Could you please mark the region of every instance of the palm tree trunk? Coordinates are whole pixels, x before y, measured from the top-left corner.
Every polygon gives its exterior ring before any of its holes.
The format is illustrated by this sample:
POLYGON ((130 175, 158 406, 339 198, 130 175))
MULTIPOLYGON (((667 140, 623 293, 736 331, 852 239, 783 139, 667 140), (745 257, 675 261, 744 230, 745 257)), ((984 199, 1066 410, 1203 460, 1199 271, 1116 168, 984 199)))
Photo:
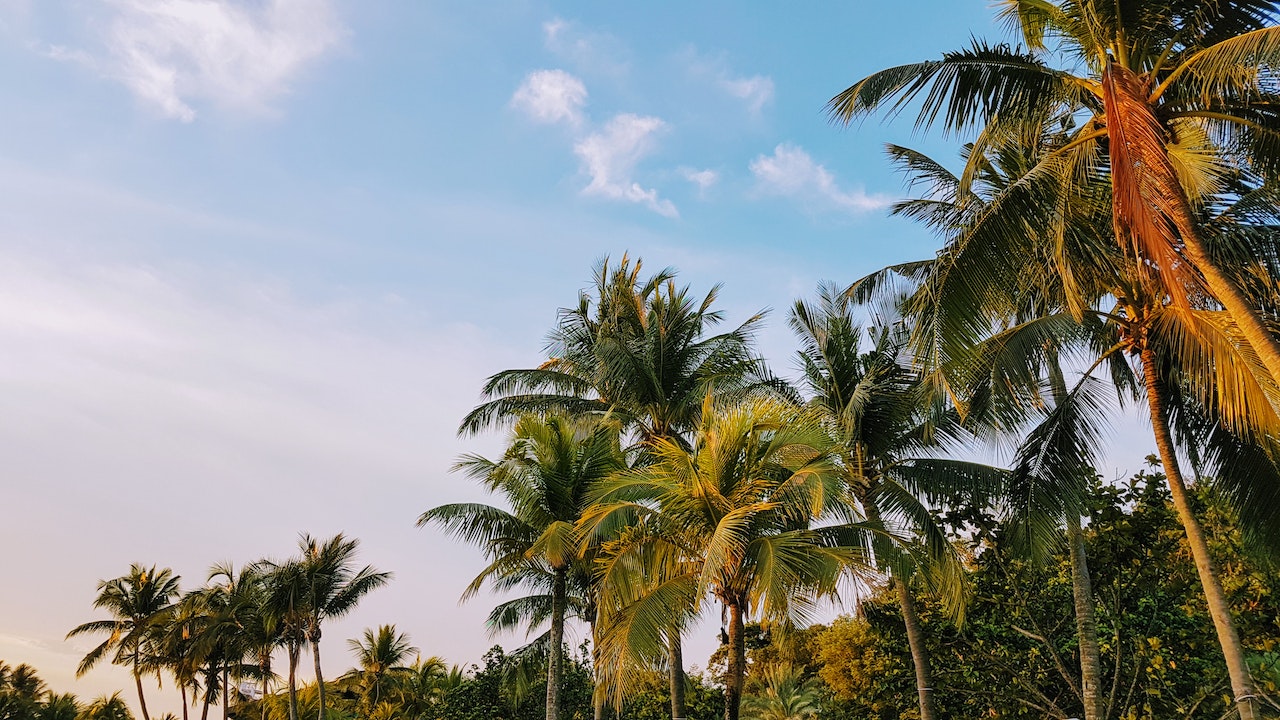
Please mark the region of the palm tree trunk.
MULTIPOLYGON (((936 720, 936 712, 933 700, 932 676, 928 651, 925 645, 923 631, 909 590, 904 580, 898 580, 896 583, 914 667, 921 720, 936 720)), ((884 526, 878 507, 866 491, 858 496, 869 521, 879 528, 884 526)))
POLYGON ((260 668, 262 675, 262 691, 260 700, 262 720, 267 720, 267 705, 270 675, 270 655, 260 656, 260 668))
POLYGON ((225 665, 222 670, 223 705, 222 709, 223 713, 223 720, 228 720, 229 712, 229 699, 230 694, 229 689, 229 670, 225 665))
POLYGON ((189 712, 187 692, 187 688, 184 682, 178 682, 182 702, 183 716, 183 720, 189 720, 189 712))
POLYGON ((209 678, 206 673, 206 684, 202 707, 201 720, 207 720, 208 713, 211 702, 211 695, 209 685, 209 678))
POLYGON ((319 644, 321 634, 318 626, 309 634, 308 639, 311 644, 313 650, 313 654, 315 678, 318 694, 318 720, 325 720, 325 711, 326 703, 325 688, 322 674, 319 644))
POLYGON ((745 672, 745 645, 742 607, 732 603, 727 606, 729 618, 727 651, 728 649, 728 670, 725 682, 725 720, 738 720, 739 718, 745 672))
POLYGON ((300 652, 300 645, 296 642, 290 641, 288 651, 289 670, 288 675, 289 720, 298 720, 298 709, 296 685, 296 673, 300 652))
POLYGON ((937 720, 933 700, 933 683, 928 653, 924 643, 924 636, 919 618, 907 582, 902 579, 895 579, 900 605, 902 610, 914 666, 921 720, 937 720))
POLYGON ((683 663, 681 640, 678 630, 673 630, 669 643, 669 677, 671 708, 673 720, 685 720, 685 677, 683 663))
POLYGON ((552 591, 552 611, 550 629, 550 641, 546 697, 546 720, 558 720, 560 703, 559 693, 561 682, 563 654, 562 650, 567 598, 567 569, 556 569, 554 577, 552 591))
POLYGON ((136 687, 139 699, 140 711, 144 720, 150 720, 146 704, 137 658, 135 653, 133 672, 135 679, 136 687))
POLYGON ((1238 711, 1242 720, 1254 720, 1258 718, 1257 697, 1248 668, 1242 644, 1230 613, 1230 608, 1210 556, 1203 530, 1193 513, 1179 466, 1165 411, 1163 390, 1158 374, 1156 356, 1150 347, 1143 347, 1141 354, 1151 420, 1156 441, 1175 508, 1186 533, 1211 616, 1224 654, 1238 711))
POLYGON ((1069 511, 1067 519, 1067 536, 1070 554, 1077 633, 1080 650, 1080 661, 1085 720, 1102 720, 1105 714, 1103 704, 1102 673, 1093 594, 1083 533, 1079 517, 1069 511))
MULTIPOLYGON (((593 614, 590 623, 590 631, 592 642, 592 660, 593 682, 598 685, 599 681, 598 671, 600 666, 599 655, 599 638, 597 634, 598 608, 593 614)), ((593 710, 592 714, 593 720, 604 720, 605 704, 605 698, 599 687, 593 687, 592 705, 593 710)))

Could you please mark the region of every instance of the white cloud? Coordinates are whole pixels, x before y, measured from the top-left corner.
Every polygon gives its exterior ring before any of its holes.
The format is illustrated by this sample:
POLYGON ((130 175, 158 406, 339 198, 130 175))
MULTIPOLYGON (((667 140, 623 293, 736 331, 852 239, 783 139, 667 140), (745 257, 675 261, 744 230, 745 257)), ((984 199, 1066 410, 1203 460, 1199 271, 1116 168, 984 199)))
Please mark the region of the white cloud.
POLYGON ((80 51, 52 47, 50 56, 87 61, 106 76, 125 84, 138 98, 155 106, 167 117, 189 122, 198 114, 192 103, 209 101, 222 106, 254 112, 268 112, 273 101, 286 92, 300 73, 337 44, 343 33, 329 0, 104 0, 113 12, 104 29, 105 57, 86 56, 80 51))
POLYGON ((770 77, 758 75, 746 78, 733 78, 725 76, 720 77, 718 82, 723 89, 731 95, 744 101, 752 114, 759 114, 765 104, 771 102, 774 96, 774 83, 770 77))
POLYGON ((565 121, 577 128, 583 121, 583 108, 586 104, 587 90, 581 80, 563 70, 539 70, 530 73, 512 97, 511 106, 522 110, 535 120, 552 124, 565 121))
POLYGON ((682 167, 677 170, 681 176, 697 187, 700 195, 704 193, 719 181, 719 174, 713 170, 709 169, 698 170, 688 167, 682 167))
POLYGON ((559 18, 554 18, 542 25, 545 47, 559 57, 571 63, 581 71, 594 74, 617 75, 625 74, 629 70, 628 52, 624 44, 615 36, 608 33, 584 30, 576 23, 559 18))
POLYGON ((860 189, 846 191, 840 188, 833 174, 820 164, 814 162, 810 155, 798 146, 785 143, 778 145, 771 156, 760 155, 751 162, 749 168, 756 179, 758 191, 768 194, 793 198, 807 205, 828 209, 832 208, 854 213, 863 213, 887 207, 891 199, 881 195, 869 195, 860 189))
POLYGON ((590 134, 575 145, 574 152, 581 158, 585 171, 592 179, 582 193, 643 204, 661 215, 669 217, 679 216, 675 206, 668 200, 659 198, 656 189, 646 189, 632 179, 633 172, 639 161, 653 150, 653 136, 667 127, 660 118, 619 113, 601 131, 590 134))

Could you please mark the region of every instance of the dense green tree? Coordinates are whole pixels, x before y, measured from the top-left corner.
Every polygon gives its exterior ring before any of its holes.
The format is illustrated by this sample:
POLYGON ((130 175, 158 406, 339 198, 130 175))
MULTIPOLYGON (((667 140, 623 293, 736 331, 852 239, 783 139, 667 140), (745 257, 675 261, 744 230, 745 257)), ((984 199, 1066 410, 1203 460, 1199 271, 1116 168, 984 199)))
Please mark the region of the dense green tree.
POLYGON ((78 626, 68 633, 68 638, 89 634, 108 634, 107 638, 86 654, 77 668, 77 676, 83 675, 109 654, 112 663, 129 667, 135 681, 143 720, 149 720, 142 684, 142 675, 153 668, 161 629, 174 609, 174 600, 179 594, 179 579, 168 567, 157 571, 155 567, 148 568, 135 564, 125 576, 100 582, 93 607, 109 611, 112 619, 91 621, 78 626))
POLYGON ((362 708, 367 714, 383 700, 384 685, 395 682, 388 677, 414 671, 405 664, 409 657, 417 653, 418 649, 412 645, 407 634, 398 632, 394 625, 382 625, 376 630, 367 627, 360 639, 348 640, 348 646, 356 659, 357 667, 346 676, 359 686, 362 699, 362 708))

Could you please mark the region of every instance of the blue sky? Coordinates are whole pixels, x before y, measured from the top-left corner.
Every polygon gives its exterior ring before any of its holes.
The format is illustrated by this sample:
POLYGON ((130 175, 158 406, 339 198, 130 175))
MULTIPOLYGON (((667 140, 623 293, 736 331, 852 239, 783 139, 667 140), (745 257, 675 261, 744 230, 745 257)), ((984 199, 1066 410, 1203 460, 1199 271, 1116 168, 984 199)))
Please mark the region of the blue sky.
MULTIPOLYGON (((79 645, 61 642, 66 629, 89 618, 96 579, 120 575, 131 561, 173 566, 193 586, 212 562, 288 554, 299 531, 360 536, 367 560, 398 576, 326 637, 354 637, 362 627, 395 621, 427 653, 469 663, 483 653, 485 598, 459 608, 455 599, 477 568, 478 555, 412 523, 422 509, 479 495, 446 469, 462 451, 496 452, 499 435, 459 440, 452 432, 492 371, 536 363, 557 307, 572 303, 598 258, 630 252, 654 269, 673 264, 698 292, 724 281, 723 306, 732 321, 774 307, 760 346, 783 372, 792 350, 781 311, 824 280, 846 282, 885 264, 929 255, 935 240, 884 210, 904 189, 882 155, 885 142, 905 143, 950 158, 954 143, 912 135, 908 118, 838 130, 823 114, 825 100, 865 73, 999 35, 986 1, 906 3, 602 3, 303 0, 0 0, 0 443, 5 469, 0 538, 7 548, 6 575, 25 579, 0 593, 0 660, 36 663, 57 688, 68 688, 79 645)), ((126 686, 123 676, 104 668, 74 686, 83 695, 126 686)), ((1114 455, 1116 467, 1133 469, 1146 450, 1140 442, 1114 455)), ((334 641, 325 664, 338 671, 350 661, 334 641)), ((698 663, 714 646, 710 629, 688 657, 698 663)))

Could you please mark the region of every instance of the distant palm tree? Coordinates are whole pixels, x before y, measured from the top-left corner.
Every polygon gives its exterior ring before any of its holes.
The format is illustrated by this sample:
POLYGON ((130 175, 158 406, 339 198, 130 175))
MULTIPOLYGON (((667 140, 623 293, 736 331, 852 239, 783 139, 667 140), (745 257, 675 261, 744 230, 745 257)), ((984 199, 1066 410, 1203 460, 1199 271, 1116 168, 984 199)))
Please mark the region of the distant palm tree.
POLYGON ((582 567, 575 527, 587 506, 588 495, 606 478, 625 468, 616 426, 610 423, 577 421, 562 415, 541 416, 525 415, 516 423, 508 449, 500 462, 477 456, 466 456, 455 466, 503 497, 512 508, 510 512, 485 504, 450 504, 428 510, 418 519, 418 525, 439 524, 449 533, 483 549, 490 563, 464 592, 463 599, 471 597, 487 582, 502 590, 529 584, 546 593, 524 602, 523 610, 513 609, 515 616, 531 620, 536 625, 549 622, 546 719, 557 720, 560 708, 559 693, 563 663, 563 635, 570 598, 570 581, 582 567))
POLYGON ((743 704, 743 713, 748 720, 810 720, 821 716, 821 692, 813 678, 804 678, 798 670, 789 665, 773 665, 763 669, 763 692, 746 697, 743 704))
POLYGON ((151 669, 160 630, 174 609, 174 600, 179 594, 179 578, 168 568, 158 570, 134 564, 127 575, 99 583, 94 607, 107 610, 114 619, 92 621, 76 627, 67 634, 67 638, 88 634, 110 633, 108 637, 81 660, 76 672, 77 678, 87 672, 104 657, 113 652, 111 663, 130 667, 135 680, 143 720, 149 720, 141 679, 143 672, 151 669))
POLYGON ((133 720, 133 716, 126 704, 120 696, 119 691, 109 696, 101 696, 95 699, 83 709, 79 716, 79 720, 133 720))
POLYGON ((74 694, 55 694, 50 692, 35 714, 35 720, 75 720, 80 715, 81 707, 74 694))
POLYGON ((348 645, 357 660, 357 668, 350 673, 359 680, 362 687, 367 712, 377 706, 382 700, 384 682, 389 674, 412 672, 412 668, 405 666, 405 661, 412 655, 417 653, 418 649, 412 646, 407 634, 397 632, 395 625, 382 625, 376 631, 370 628, 365 629, 362 638, 348 640, 348 645))
MULTIPOLYGON (((273 597, 268 604, 278 617, 312 647, 318 702, 318 719, 325 720, 326 697, 319 646, 325 621, 344 616, 353 610, 367 593, 385 584, 391 577, 390 573, 377 571, 369 565, 357 570, 354 563, 359 543, 357 539, 348 539, 341 533, 323 542, 304 533, 299 542, 301 556, 282 564, 270 563, 266 565, 273 576, 271 582, 273 597)), ((291 695, 294 691, 293 678, 297 656, 291 652, 291 695)), ((296 719, 296 703, 291 699, 291 720, 296 719)), ((296 635, 290 649, 301 647, 296 635)))

